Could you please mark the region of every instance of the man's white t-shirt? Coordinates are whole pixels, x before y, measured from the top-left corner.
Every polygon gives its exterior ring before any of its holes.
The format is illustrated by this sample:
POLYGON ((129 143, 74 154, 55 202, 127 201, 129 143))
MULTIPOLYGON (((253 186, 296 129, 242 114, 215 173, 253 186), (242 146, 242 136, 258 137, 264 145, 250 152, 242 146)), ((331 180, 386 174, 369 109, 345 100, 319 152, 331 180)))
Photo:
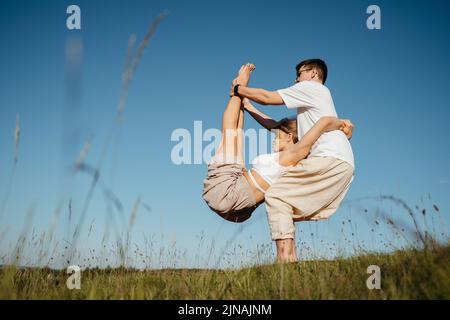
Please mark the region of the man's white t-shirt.
MULTIPOLYGON (((331 116, 338 117, 335 108, 329 89, 320 83, 313 81, 302 81, 288 88, 277 91, 280 95, 288 108, 297 108, 297 117, 298 135, 300 140, 306 134, 322 116, 331 116)), ((354 169, 354 159, 352 149, 349 141, 344 133, 339 130, 332 131, 323 133, 312 147, 311 152, 308 157, 313 156, 330 156, 344 161, 350 164, 354 169)))

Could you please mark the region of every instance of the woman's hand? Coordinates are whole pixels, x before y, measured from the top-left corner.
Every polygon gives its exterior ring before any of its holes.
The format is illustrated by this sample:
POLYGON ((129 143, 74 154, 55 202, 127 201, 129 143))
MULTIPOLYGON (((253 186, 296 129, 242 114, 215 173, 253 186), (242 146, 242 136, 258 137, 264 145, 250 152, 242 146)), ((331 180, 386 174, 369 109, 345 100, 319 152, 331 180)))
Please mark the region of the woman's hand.
POLYGON ((349 140, 350 140, 352 136, 352 132, 354 127, 353 123, 350 120, 346 119, 341 119, 341 125, 339 129, 340 130, 344 132, 349 140))
POLYGON ((251 103, 249 99, 245 98, 244 98, 242 102, 243 104, 243 109, 246 111, 251 111, 255 110, 255 108, 251 103))
POLYGON ((346 119, 339 119, 335 117, 331 116, 322 116, 317 123, 322 127, 322 132, 327 132, 335 130, 339 130, 343 131, 347 138, 350 140, 352 136, 352 132, 354 127, 353 123, 350 120, 346 119))

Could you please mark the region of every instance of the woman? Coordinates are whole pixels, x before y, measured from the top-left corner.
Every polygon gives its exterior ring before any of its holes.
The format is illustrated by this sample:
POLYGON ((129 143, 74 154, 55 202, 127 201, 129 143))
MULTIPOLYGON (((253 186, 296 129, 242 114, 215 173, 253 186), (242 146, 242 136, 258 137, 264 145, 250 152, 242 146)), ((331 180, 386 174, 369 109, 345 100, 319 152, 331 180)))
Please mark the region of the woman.
MULTIPOLYGON (((350 139, 352 134, 352 125, 350 121, 338 119, 334 117, 322 117, 298 142, 296 120, 284 119, 278 122, 274 121, 251 105, 247 100, 243 100, 237 96, 232 96, 223 114, 222 123, 222 137, 219 147, 209 163, 207 176, 204 181, 203 198, 211 209, 227 220, 235 222, 242 222, 248 219, 252 213, 264 200, 264 193, 282 174, 289 167, 295 165, 309 154, 312 146, 323 133, 334 130, 342 130, 350 139), (250 113, 261 125, 269 130, 276 130, 276 137, 274 141, 274 153, 257 156, 253 162, 252 168, 247 172, 243 158, 243 136, 244 110, 250 113)), ((241 67, 238 77, 240 83, 247 86, 248 76, 239 77, 254 70, 254 65, 248 64, 241 67)))

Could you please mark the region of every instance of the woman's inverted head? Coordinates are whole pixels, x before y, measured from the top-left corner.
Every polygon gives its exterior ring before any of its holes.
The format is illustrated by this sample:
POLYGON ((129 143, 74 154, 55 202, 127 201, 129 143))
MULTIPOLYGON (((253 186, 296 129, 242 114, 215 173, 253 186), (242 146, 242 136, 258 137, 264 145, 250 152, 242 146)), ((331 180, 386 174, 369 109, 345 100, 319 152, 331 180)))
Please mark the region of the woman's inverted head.
POLYGON ((272 130, 273 130, 276 135, 272 143, 272 147, 274 152, 278 152, 282 151, 286 148, 298 142, 297 125, 297 120, 293 119, 285 118, 276 123, 272 130))

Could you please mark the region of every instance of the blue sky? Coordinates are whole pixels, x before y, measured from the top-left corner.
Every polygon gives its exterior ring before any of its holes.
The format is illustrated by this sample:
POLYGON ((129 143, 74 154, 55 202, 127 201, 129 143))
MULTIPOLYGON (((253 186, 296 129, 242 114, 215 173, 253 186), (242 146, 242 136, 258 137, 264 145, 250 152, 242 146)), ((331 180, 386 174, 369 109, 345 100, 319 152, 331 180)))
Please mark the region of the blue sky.
MULTIPOLYGON (((321 57, 329 66, 327 85, 331 90, 339 117, 351 119, 356 126, 352 143, 356 164, 355 179, 342 206, 329 222, 305 223, 297 226, 299 239, 320 254, 320 240, 335 242, 343 251, 355 249, 342 238, 342 220, 350 218, 358 231, 357 237, 374 249, 383 249, 384 236, 374 237, 360 209, 382 206, 395 218, 409 220, 399 208, 389 203, 351 201, 358 198, 389 194, 404 199, 409 205, 429 208, 434 203, 441 209, 435 226, 448 231, 450 178, 448 141, 450 52, 449 36, 450 6, 448 1, 275 1, 203 1, 95 1, 3 1, 0 12, 2 48, 0 54, 0 202, 4 200, 12 165, 16 113, 21 117, 21 136, 19 158, 6 211, 0 222, 0 251, 3 255, 10 251, 21 230, 29 207, 34 203, 36 208, 32 224, 37 233, 47 230, 55 207, 63 193, 68 167, 90 135, 94 137, 87 162, 96 164, 114 118, 121 86, 121 76, 130 34, 135 33, 139 44, 154 17, 164 10, 169 12, 148 45, 130 87, 118 148, 108 153, 102 174, 124 205, 123 221, 127 222, 138 195, 152 210, 140 209, 133 230, 133 241, 140 245, 144 236, 154 235, 158 245, 168 247, 174 242, 188 255, 179 265, 195 265, 190 258, 199 253, 199 240, 203 235, 206 247, 214 242, 214 252, 220 252, 230 238, 234 245, 253 252, 261 244, 272 246, 263 205, 244 227, 224 222, 211 212, 201 198, 202 181, 206 173, 206 165, 174 165, 169 158, 175 143, 170 140, 171 134, 178 127, 193 131, 194 121, 203 121, 203 129, 219 127, 221 114, 226 102, 230 83, 241 63, 252 62, 257 66, 251 85, 273 90, 290 86, 295 78, 295 65, 304 58, 321 57), (71 38, 82 40, 81 100, 72 112, 66 94, 64 47, 71 38), (72 3, 81 7, 82 31, 71 31, 66 28, 66 9, 72 3), (366 29, 366 7, 375 3, 381 7, 382 30, 366 29), (75 132, 75 140, 68 144, 64 132, 75 132)), ((80 247, 83 252, 100 245, 105 225, 105 200, 97 188, 87 214, 80 247), (92 222, 94 227, 88 237, 87 232, 92 222)), ((58 238, 65 239, 73 228, 91 181, 87 175, 77 174, 70 182, 71 189, 65 195, 71 199, 74 218, 70 225, 65 208, 58 222, 58 238)), ((260 107, 276 119, 291 113, 286 107, 260 107)), ((254 121, 248 120, 246 126, 258 128, 254 121)), ((375 220, 376 212, 369 209, 370 219, 375 220)))

